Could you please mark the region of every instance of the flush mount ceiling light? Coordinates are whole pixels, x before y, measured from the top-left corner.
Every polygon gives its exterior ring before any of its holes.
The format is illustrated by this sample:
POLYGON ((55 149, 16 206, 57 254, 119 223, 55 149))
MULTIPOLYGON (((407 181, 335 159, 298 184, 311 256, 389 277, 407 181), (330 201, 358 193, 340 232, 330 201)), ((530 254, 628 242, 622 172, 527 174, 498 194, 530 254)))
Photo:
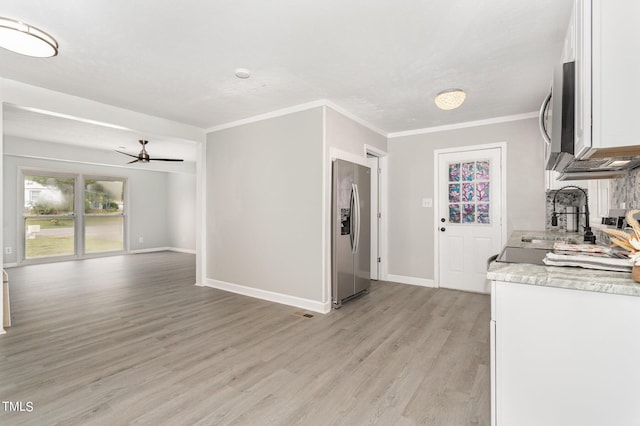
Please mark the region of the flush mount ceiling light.
POLYGON ((461 89, 447 89, 437 94, 434 100, 437 107, 443 110, 451 110, 460 107, 463 103, 466 97, 466 93, 461 89))
POLYGON ((43 58, 56 56, 58 52, 58 43, 54 38, 45 32, 33 26, 14 20, 8 18, 0 17, 0 46, 13 52, 29 56, 43 58))

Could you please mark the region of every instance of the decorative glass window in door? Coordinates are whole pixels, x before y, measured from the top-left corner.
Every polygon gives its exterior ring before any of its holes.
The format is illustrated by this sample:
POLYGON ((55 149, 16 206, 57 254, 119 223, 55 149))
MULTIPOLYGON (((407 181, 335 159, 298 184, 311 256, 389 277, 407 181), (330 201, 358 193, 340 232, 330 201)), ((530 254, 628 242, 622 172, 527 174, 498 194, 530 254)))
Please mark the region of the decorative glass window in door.
POLYGON ((468 224, 490 224, 490 163, 487 159, 482 161, 457 162, 448 164, 448 193, 449 223, 468 224))

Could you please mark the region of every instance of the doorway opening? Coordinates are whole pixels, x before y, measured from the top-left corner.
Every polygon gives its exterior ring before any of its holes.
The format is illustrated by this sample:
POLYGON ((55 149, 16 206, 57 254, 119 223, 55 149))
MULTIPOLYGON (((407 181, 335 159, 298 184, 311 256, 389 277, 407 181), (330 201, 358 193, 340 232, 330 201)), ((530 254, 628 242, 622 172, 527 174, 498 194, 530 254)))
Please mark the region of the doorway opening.
POLYGON ((383 151, 370 146, 365 146, 365 150, 367 158, 367 163, 371 168, 371 268, 371 280, 386 280, 388 267, 386 246, 387 236, 387 208, 386 204, 387 196, 387 153, 383 151))

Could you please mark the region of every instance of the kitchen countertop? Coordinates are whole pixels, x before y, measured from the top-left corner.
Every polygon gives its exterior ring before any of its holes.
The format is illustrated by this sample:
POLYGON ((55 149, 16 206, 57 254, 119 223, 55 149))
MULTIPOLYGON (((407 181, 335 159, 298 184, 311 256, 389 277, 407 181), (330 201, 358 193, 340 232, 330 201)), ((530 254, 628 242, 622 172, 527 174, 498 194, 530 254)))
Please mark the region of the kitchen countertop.
MULTIPOLYGON (((487 278, 493 280, 527 284, 607 293, 640 297, 640 284, 632 280, 630 273, 597 270, 574 267, 547 266, 521 263, 508 263, 492 262, 488 269, 487 278)), ((509 247, 538 248, 552 248, 555 241, 564 241, 568 238, 577 240, 581 244, 581 234, 553 231, 514 231, 505 245, 509 247), (540 242, 524 242, 522 237, 536 239, 540 242)))

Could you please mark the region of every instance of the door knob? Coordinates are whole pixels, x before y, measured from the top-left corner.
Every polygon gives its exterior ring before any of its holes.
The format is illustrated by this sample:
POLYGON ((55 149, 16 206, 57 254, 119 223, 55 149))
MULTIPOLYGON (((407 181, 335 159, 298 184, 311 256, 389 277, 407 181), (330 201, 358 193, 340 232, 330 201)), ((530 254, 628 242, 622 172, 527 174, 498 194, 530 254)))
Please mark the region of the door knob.
POLYGON ((441 227, 440 230, 442 232, 443 232, 447 229, 445 227, 441 227))
POLYGON ((446 220, 444 217, 439 220, 444 223, 446 220))

